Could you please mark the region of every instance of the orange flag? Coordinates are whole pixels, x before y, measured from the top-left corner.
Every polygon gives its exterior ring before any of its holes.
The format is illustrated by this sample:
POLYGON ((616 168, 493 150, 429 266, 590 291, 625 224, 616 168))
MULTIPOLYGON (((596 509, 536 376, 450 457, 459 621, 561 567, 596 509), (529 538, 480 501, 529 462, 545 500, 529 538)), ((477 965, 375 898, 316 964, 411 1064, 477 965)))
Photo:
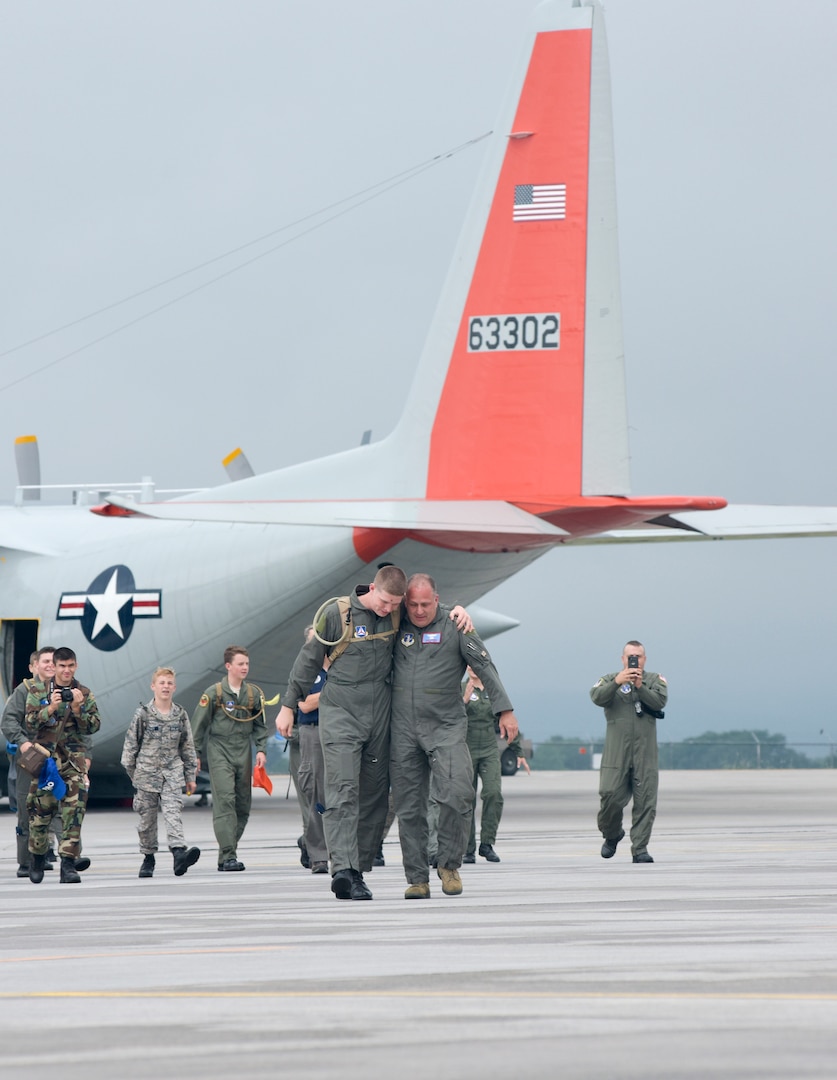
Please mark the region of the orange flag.
POLYGON ((266 790, 269 795, 272 794, 273 788, 272 782, 266 772, 265 767, 256 765, 253 770, 253 780, 252 782, 254 787, 260 787, 266 790))

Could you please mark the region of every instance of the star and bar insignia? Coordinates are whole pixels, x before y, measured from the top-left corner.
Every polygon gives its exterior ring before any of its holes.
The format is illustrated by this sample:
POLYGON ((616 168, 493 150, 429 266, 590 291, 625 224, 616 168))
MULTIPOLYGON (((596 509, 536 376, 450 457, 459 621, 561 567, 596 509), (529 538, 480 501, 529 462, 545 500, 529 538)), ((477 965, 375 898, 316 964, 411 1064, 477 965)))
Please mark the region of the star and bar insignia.
POLYGON ((61 594, 57 614, 57 619, 79 619, 85 638, 96 648, 103 651, 115 651, 127 642, 137 618, 162 618, 162 590, 137 590, 131 569, 119 563, 103 571, 96 577, 85 592, 65 592, 61 594))

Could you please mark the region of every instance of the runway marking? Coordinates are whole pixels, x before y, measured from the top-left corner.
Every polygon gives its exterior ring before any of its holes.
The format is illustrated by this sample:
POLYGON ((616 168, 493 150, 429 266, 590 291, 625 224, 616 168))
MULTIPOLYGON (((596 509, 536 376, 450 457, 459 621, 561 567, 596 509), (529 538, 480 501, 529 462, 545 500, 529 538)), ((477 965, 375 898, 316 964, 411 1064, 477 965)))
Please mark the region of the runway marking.
MULTIPOLYGON (((41 999, 218 999, 371 998, 476 999, 497 1000, 497 992, 481 991, 393 991, 389 990, 351 991, 147 991, 136 990, 114 991, 56 991, 0 991, 0 1000, 41 999)), ((613 1000, 754 1001, 778 1001, 837 1002, 837 993, 780 993, 758 992, 735 993, 657 992, 639 992, 503 991, 503 1000, 522 1000, 613 1000)))
POLYGON ((38 956, 0 957, 0 964, 9 964, 82 960, 88 959, 133 958, 160 956, 199 955, 213 955, 223 953, 260 953, 282 951, 286 951, 296 946, 275 945, 273 946, 252 946, 155 950, 143 950, 91 953, 42 955, 38 956))

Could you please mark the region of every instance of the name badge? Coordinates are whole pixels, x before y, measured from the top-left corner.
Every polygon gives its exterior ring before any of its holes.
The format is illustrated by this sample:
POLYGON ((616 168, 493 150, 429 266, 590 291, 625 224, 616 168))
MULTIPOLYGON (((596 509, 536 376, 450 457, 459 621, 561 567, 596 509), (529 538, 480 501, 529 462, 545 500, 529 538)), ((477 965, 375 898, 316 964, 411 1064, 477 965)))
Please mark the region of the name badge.
POLYGON ((439 644, 441 641, 441 632, 430 632, 428 633, 423 633, 421 640, 423 644, 439 644))

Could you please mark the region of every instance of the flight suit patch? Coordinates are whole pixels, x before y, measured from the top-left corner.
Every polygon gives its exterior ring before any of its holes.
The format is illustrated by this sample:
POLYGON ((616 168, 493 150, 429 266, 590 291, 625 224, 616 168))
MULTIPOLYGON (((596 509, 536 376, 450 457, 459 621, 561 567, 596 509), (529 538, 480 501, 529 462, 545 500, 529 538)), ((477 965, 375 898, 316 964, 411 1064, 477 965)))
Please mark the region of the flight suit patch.
POLYGON ((631 685, 626 683, 620 687, 620 691, 624 694, 631 694, 631 685))
POLYGON ((199 701, 199 707, 205 707, 209 705, 209 699, 208 695, 204 693, 201 697, 199 701))
POLYGON ((415 641, 414 635, 410 632, 406 632, 401 639, 401 644, 405 646, 405 647, 409 647, 413 645, 415 641))
POLYGON ((355 627, 354 632, 354 638, 366 638, 368 635, 368 631, 366 625, 360 625, 355 627))
POLYGON ((441 644, 441 632, 427 632, 422 634, 421 640, 423 644, 441 644))

